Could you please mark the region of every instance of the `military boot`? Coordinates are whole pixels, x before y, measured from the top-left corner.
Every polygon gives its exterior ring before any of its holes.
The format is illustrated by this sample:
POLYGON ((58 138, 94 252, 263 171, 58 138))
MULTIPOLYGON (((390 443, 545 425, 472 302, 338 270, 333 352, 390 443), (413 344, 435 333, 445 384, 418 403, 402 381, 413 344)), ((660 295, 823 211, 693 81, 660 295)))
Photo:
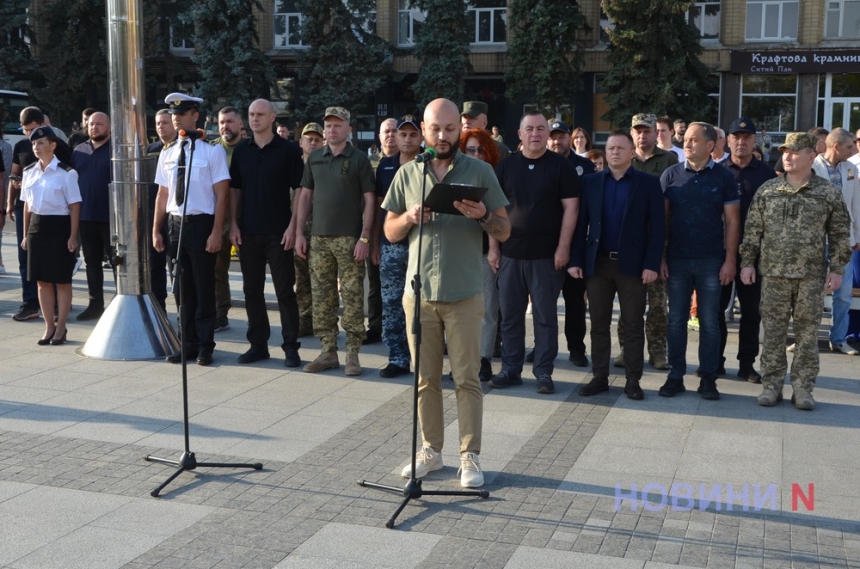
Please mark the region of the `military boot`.
POLYGON ((339 367, 339 359, 336 351, 330 352, 323 352, 312 362, 304 366, 304 371, 310 373, 315 373, 339 367))
POLYGON ((791 400, 797 409, 804 410, 813 410, 815 407, 815 401, 810 392, 803 389, 795 389, 792 396, 791 400))

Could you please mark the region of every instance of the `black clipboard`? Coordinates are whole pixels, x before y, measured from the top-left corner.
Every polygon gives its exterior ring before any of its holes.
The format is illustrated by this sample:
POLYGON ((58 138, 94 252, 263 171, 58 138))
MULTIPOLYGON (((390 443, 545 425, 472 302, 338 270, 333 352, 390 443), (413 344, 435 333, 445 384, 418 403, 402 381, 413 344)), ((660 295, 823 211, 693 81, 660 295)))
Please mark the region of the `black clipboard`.
POLYGON ((457 215, 464 215, 455 208, 453 202, 466 199, 480 203, 488 188, 472 186, 464 184, 458 184, 436 183, 425 199, 425 206, 429 208, 433 212, 457 215))

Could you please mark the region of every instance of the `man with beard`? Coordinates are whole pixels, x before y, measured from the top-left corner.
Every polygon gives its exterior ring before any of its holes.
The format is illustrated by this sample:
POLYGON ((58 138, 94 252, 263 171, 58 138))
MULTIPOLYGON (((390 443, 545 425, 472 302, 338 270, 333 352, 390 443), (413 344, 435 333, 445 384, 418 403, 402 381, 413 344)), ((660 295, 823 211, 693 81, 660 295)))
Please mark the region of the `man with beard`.
POLYGON ((77 146, 73 152, 72 165, 78 173, 82 200, 80 212, 80 238, 86 269, 89 300, 88 307, 75 318, 79 321, 98 319, 104 311, 104 273, 102 262, 106 254, 111 259, 113 247, 110 240, 109 189, 112 178, 110 132, 110 119, 105 113, 97 112, 89 116, 88 125, 89 140, 77 146))
MULTIPOLYGON (((415 478, 423 478, 427 473, 443 468, 442 455, 445 426, 441 385, 444 340, 447 335, 449 356, 456 388, 460 445, 460 482, 463 487, 480 487, 485 482, 478 458, 481 448, 482 416, 482 390, 478 375, 480 358, 480 333, 483 314, 482 231, 502 243, 510 236, 510 225, 505 207, 507 203, 491 165, 458 153, 461 126, 456 105, 448 99, 436 99, 427 105, 421 125, 426 146, 436 151, 437 157, 426 167, 429 187, 438 182, 486 187, 488 191, 481 202, 466 200, 452 202, 461 215, 432 213, 420 203, 425 166, 413 161, 403 165, 397 173, 381 206, 388 211, 383 231, 390 242, 409 241, 409 274, 421 274, 420 298, 415 298, 413 290, 408 287, 402 299, 414 359, 416 338, 412 331, 415 303, 421 302, 421 355, 418 384, 418 407, 423 441, 421 450, 417 452, 415 478), (427 235, 421 242, 421 267, 417 264, 419 249, 418 220, 422 218, 427 235)), ((402 477, 413 477, 411 463, 402 470, 402 477)))
MULTIPOLYGON (((230 254, 231 246, 229 230, 230 226, 230 219, 226 219, 224 225, 224 233, 222 237, 222 246, 216 257, 215 272, 216 321, 215 332, 219 332, 229 328, 228 313, 231 307, 231 302, 229 282, 230 254)), ((236 107, 229 106, 221 109, 218 115, 218 129, 221 136, 212 143, 221 146, 226 152, 228 168, 231 162, 234 150, 245 140, 241 135, 243 124, 240 111, 236 107)))

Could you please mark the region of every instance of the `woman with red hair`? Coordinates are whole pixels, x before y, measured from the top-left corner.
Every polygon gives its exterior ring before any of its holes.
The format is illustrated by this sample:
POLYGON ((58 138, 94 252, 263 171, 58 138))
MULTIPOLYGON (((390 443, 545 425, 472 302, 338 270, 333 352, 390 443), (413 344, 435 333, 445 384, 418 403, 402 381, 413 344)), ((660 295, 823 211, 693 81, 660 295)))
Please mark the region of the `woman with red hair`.
MULTIPOLYGON (((484 316, 482 323, 480 348, 481 362, 479 377, 482 382, 487 382, 492 378, 493 373, 491 361, 494 353, 498 327, 499 311, 499 293, 496 281, 496 269, 492 268, 487 258, 489 245, 486 233, 484 233, 482 270, 483 276, 484 316)), ((485 161, 495 168, 501 160, 497 144, 485 129, 464 129, 461 134, 460 141, 460 150, 467 155, 485 161)))
POLYGON ((494 169, 502 159, 499 154, 498 147, 487 131, 483 129, 464 129, 461 134, 460 141, 460 150, 464 153, 475 158, 482 160, 490 164, 494 169))

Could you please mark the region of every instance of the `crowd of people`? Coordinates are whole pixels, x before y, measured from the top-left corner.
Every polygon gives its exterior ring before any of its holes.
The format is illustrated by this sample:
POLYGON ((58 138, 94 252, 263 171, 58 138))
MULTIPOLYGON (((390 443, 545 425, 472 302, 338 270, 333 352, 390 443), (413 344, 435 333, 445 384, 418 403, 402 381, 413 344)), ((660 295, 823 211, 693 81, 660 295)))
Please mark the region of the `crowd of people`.
MULTIPOLYGON (((409 114, 381 122, 378 152, 370 156, 351 144, 351 114, 341 106, 327 107, 321 123, 307 123, 294 143, 270 100, 258 99, 247 108, 247 137, 242 110, 227 106, 205 120, 216 140, 194 140, 202 99, 172 92, 154 118, 158 139, 146 152, 158 160, 152 176, 152 292, 165 308, 168 269, 179 282, 174 288, 181 317, 183 353, 167 360, 213 364, 216 333, 228 328, 230 251, 238 249, 248 323, 248 347, 237 363, 249 364, 269 358, 270 323, 263 293, 268 265, 276 294, 285 367, 302 367, 300 337, 317 335, 321 352, 302 368, 310 374, 339 368, 338 327, 346 331, 345 375, 362 375, 359 353, 363 344, 384 341, 390 359, 379 375, 390 379, 411 372, 418 337, 422 338, 418 380, 422 449, 403 475, 421 477, 442 467, 444 428, 441 387, 443 355, 449 355, 459 418, 462 486, 481 486, 482 381, 497 390, 522 386, 524 365, 530 364, 538 394, 554 393, 553 372, 559 349, 558 297, 565 299, 564 338, 572 365, 591 368, 593 377, 578 390, 587 397, 609 390, 610 365, 625 369, 624 395, 636 401, 646 397, 640 383, 645 361, 668 374, 658 395, 671 398, 686 391, 688 323, 694 297, 699 331, 698 392, 707 401, 721 398, 716 381, 727 374, 725 312, 736 298, 741 308, 737 377, 763 385, 758 404, 771 407, 781 401, 787 365, 785 344, 789 320, 793 318, 796 341, 791 372, 792 401, 798 409, 811 409, 818 366, 817 333, 825 291, 833 296, 832 350, 857 356, 848 342, 854 256, 860 255, 860 187, 856 136, 842 128, 788 134, 775 171, 768 162, 773 140, 748 117, 737 118, 726 132, 710 124, 640 113, 632 116, 629 130, 611 131, 601 151, 586 130, 528 111, 518 124, 519 150, 511 153, 495 127, 489 132, 485 102, 438 99, 428 104, 421 118, 409 114), (450 197, 449 214, 421 206, 422 191, 449 192, 460 184, 485 190, 481 201, 450 197), (616 298, 621 311, 616 330, 620 352, 612 359, 611 325, 616 298), (530 311, 534 326, 534 349, 526 349, 526 317, 530 311), (754 368, 762 325, 761 374, 754 368), (591 362, 586 347, 586 318, 590 319, 591 362), (493 372, 493 357, 501 357, 501 368, 493 372)), ((40 109, 28 106, 19 117, 27 139, 14 148, 5 211, 17 222, 23 301, 15 320, 46 318, 39 345, 64 344, 79 234, 90 300, 77 320, 99 319, 104 310, 103 257, 109 256, 110 117, 91 108, 82 113, 82 129, 64 143, 40 109)))

